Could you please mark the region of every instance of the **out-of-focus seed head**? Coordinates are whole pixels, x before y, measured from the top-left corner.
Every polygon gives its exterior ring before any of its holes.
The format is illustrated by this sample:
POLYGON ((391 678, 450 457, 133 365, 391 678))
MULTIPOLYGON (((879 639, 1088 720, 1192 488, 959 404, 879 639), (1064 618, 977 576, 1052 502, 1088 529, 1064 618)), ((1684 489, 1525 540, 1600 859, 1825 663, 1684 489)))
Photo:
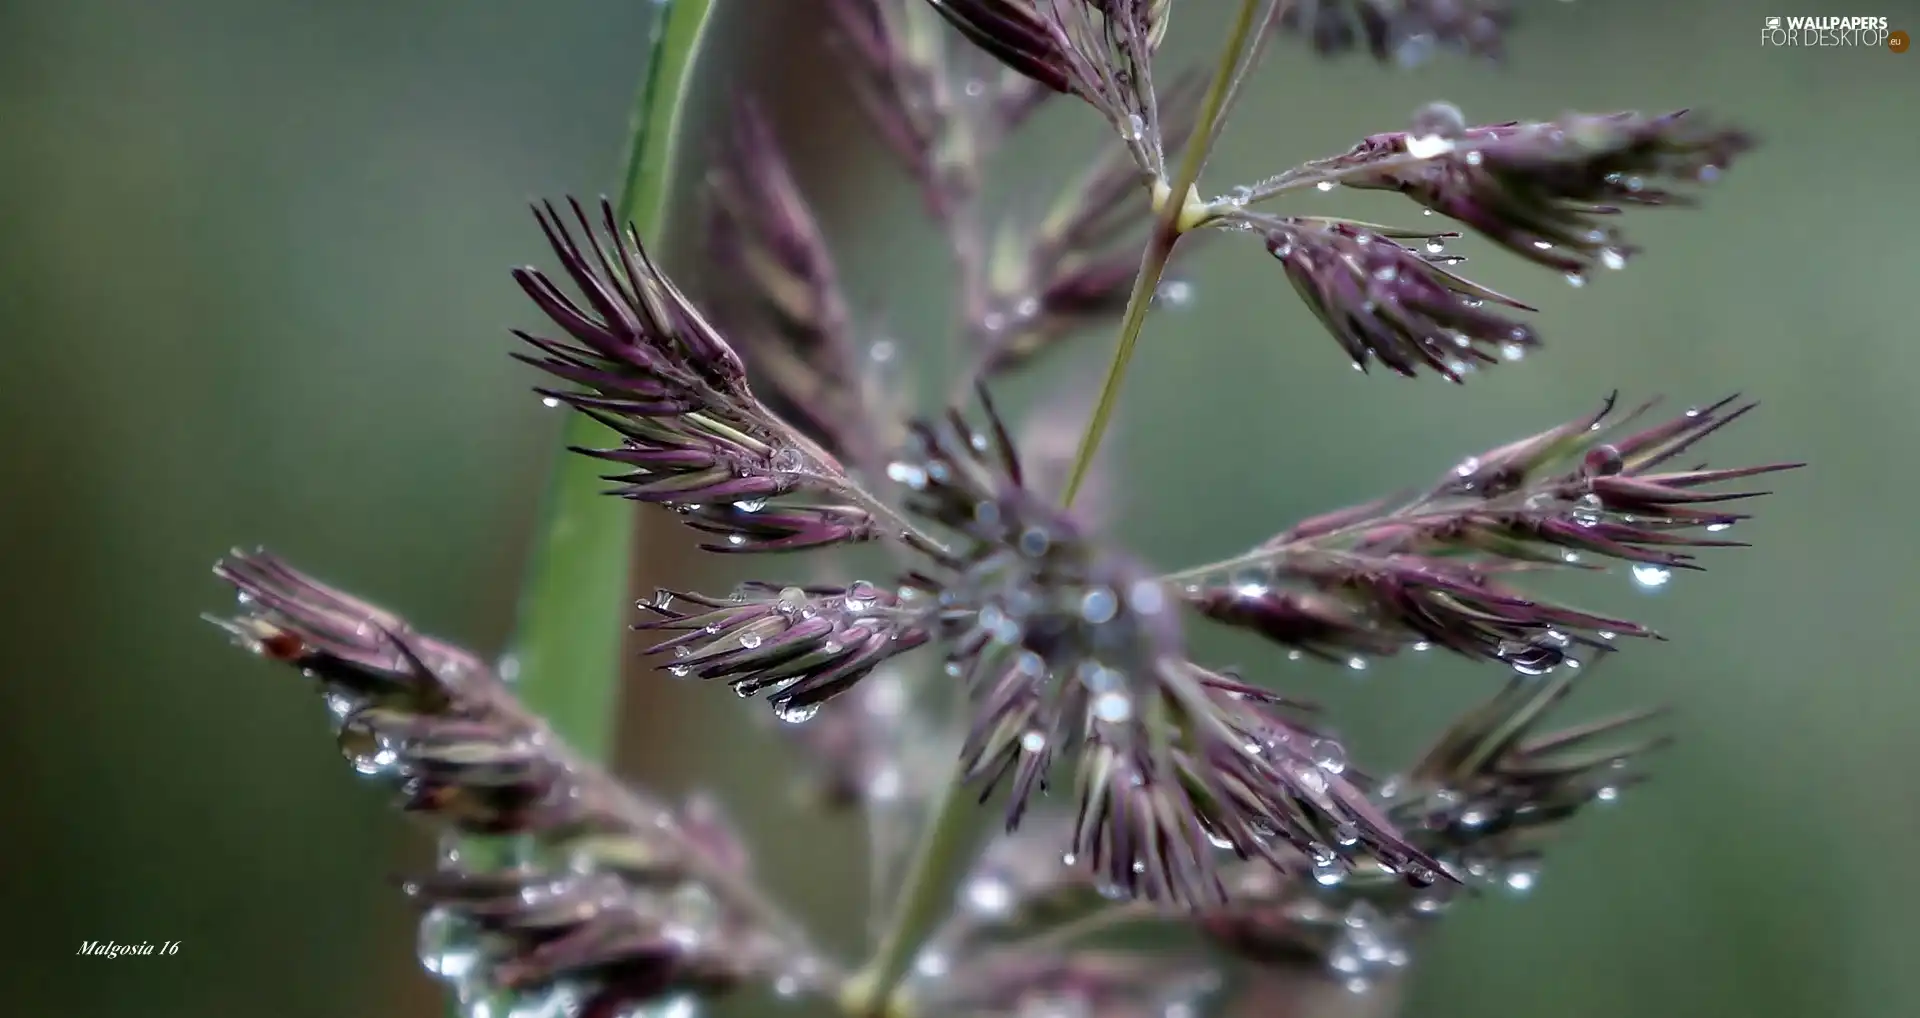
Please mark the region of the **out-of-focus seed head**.
POLYGON ((978 1018, 1002 1015, 1088 1015, 1103 1018, 1157 1018, 1196 1011, 1220 986, 1219 972, 1202 960, 1175 955, 1084 950, 1067 952, 988 951, 959 966, 938 983, 916 991, 915 1000, 926 1012, 978 1018))
POLYGON ((728 939, 711 908, 694 897, 638 892, 611 873, 561 872, 518 868, 494 872, 446 871, 407 885, 407 891, 427 908, 421 922, 420 959, 432 974, 453 985, 462 1000, 504 996, 520 1007, 552 1006, 585 1016, 615 1015, 640 1004, 685 992, 715 994, 731 989, 755 974, 746 954, 728 939))
POLYGON ((408 886, 426 908, 420 929, 422 962, 469 1000, 503 994, 518 1002, 563 1001, 582 1015, 606 1015, 684 989, 714 993, 778 969, 783 949, 745 917, 709 898, 703 878, 715 873, 745 874, 749 863, 741 842, 710 804, 696 798, 678 811, 640 795, 578 759, 518 703, 502 678, 467 652, 416 632, 401 618, 308 578, 269 554, 235 552, 214 570, 239 592, 242 614, 219 624, 260 655, 294 666, 317 682, 337 727, 340 748, 355 772, 396 789, 398 807, 439 827, 450 840, 512 835, 508 864, 489 862, 491 844, 447 855, 438 874, 408 886))
MULTIPOLYGON (((974 322, 976 374, 989 377, 1014 371, 1095 325, 1119 321, 1139 269, 1141 238, 1152 217, 1152 204, 1130 145, 1112 145, 1063 191, 1037 224, 1016 217, 1003 225, 985 267, 991 288, 980 320, 974 322)), ((1187 77, 1164 89, 1158 100, 1158 124, 1164 144, 1174 150, 1188 142, 1200 96, 1199 79, 1187 77)))
POLYGON ((1072 844, 1076 818, 1069 812, 1046 808, 1024 818, 1018 829, 1001 833, 989 841, 958 887, 954 912, 934 939, 946 950, 959 950, 983 933, 1063 919, 1099 900, 1095 895, 1097 885, 1063 848, 1072 844))
MULTIPOLYGON (((1080 436, 1093 412, 1097 394, 1096 379, 1071 381, 1028 415, 1017 441, 1027 486, 1043 499, 1056 502, 1064 491, 1078 448, 1080 436)), ((1118 471, 1112 451, 1116 445, 1110 441, 1096 456, 1081 486, 1075 517, 1081 527, 1092 534, 1107 532, 1120 516, 1118 471)))
POLYGON ((1514 21, 1508 4, 1500 0, 1295 0, 1281 4, 1280 29, 1306 38, 1316 51, 1324 55, 1340 55, 1361 47, 1376 60, 1410 66, 1424 62, 1436 49, 1449 49, 1484 58, 1500 58, 1504 53, 1505 36, 1514 21))
POLYGON ((808 766, 799 788, 804 804, 835 810, 863 810, 873 824, 927 800, 950 775, 952 747, 937 722, 916 700, 925 692, 916 669, 891 662, 880 666, 840 698, 841 702, 803 725, 779 725, 780 733, 794 743, 808 766))
MULTIPOLYGON (((845 57, 855 95, 880 137, 919 184, 926 207, 935 220, 951 225, 965 216, 980 187, 982 171, 994 147, 1058 89, 1008 67, 996 76, 978 67, 970 46, 952 47, 942 17, 952 21, 956 13, 915 0, 830 0, 828 11, 837 29, 831 40, 845 57)), ((994 3, 968 11, 990 21, 1002 13, 994 3)), ((1017 23, 1024 11, 1012 6, 1010 15, 1017 23)), ((1025 66, 1016 49, 1012 62, 1025 66)))
POLYGON ((709 179, 709 244, 717 266, 730 284, 729 331, 743 342, 751 373, 768 394, 768 405, 836 457, 857 464, 871 463, 878 451, 898 444, 900 423, 881 414, 890 404, 879 394, 866 392, 866 358, 855 338, 833 258, 809 204, 793 177, 770 124, 758 107, 749 103, 737 108, 725 149, 709 179))

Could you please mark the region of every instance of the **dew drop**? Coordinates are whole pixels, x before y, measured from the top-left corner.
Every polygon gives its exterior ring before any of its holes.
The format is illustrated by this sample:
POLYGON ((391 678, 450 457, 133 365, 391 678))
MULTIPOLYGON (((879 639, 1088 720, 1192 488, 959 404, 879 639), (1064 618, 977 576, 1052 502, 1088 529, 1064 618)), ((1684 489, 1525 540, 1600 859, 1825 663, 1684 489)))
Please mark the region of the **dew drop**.
POLYGON ((1613 248, 1603 248, 1600 253, 1601 262, 1604 267, 1611 270, 1619 270, 1625 267, 1626 258, 1623 252, 1613 248))
POLYGON ((761 646, 763 639, 759 633, 749 631, 741 634, 738 641, 740 647, 744 649, 751 650, 756 649, 761 646))
POLYGON ((1333 739, 1314 739, 1310 745, 1309 750, 1316 765, 1331 774, 1340 774, 1347 768, 1347 756, 1343 746, 1333 739))
POLYGON ((1126 721, 1133 715, 1132 699, 1123 692, 1110 692, 1098 696, 1094 701, 1092 707, 1093 713, 1099 720, 1112 724, 1118 724, 1126 721))
POLYGON ((1333 190, 1338 186, 1336 182, 1332 181, 1321 181, 1316 186, 1319 191, 1324 192, 1329 192, 1333 190))
POLYGON ((1539 676, 1549 674, 1567 661, 1568 657, 1565 649, 1571 641, 1563 634, 1549 630, 1529 639, 1502 641, 1496 648, 1496 656, 1507 663, 1515 673, 1525 676, 1539 676))
POLYGON ((1393 55, 1396 62, 1400 67, 1408 69, 1420 66, 1428 61, 1436 50, 1438 44, 1434 35, 1430 33, 1413 33, 1408 35, 1394 48, 1393 55))
POLYGON ((1602 444, 1589 449, 1582 458, 1582 472, 1588 476, 1611 476, 1619 474, 1624 468, 1624 456, 1618 448, 1610 444, 1602 444))
POLYGON ((1183 308, 1191 304, 1193 296, 1193 287, 1190 282, 1183 280, 1166 280, 1156 289, 1156 300, 1163 306, 1175 308, 1183 308))
POLYGON ((774 707, 775 715, 783 722, 790 724, 802 724, 812 719, 819 711, 819 704, 795 705, 784 702, 775 702, 774 707))
POLYGON ((1014 903, 1013 890, 1002 880, 986 877, 979 877, 968 882, 964 890, 964 897, 967 909, 976 915, 989 918, 999 918, 1011 913, 1014 903))
POLYGON ((550 396, 542 398, 542 404, 548 408, 558 408, 561 404, 561 400, 556 397, 550 396))
POLYGON ((1255 599, 1265 596, 1268 592, 1267 584, 1269 577, 1268 570, 1256 567, 1249 567, 1235 571, 1228 581, 1236 596, 1243 599, 1255 599))
POLYGON ((733 506, 737 510, 744 513, 757 513, 764 509, 767 503, 765 498, 755 498, 733 502, 733 506))
POLYGON ((1599 525, 1603 518, 1604 504, 1597 494, 1589 493, 1574 501, 1571 513, 1572 520, 1580 526, 1590 528, 1599 525))
POLYGON ((1452 140, 1437 134, 1423 136, 1409 137, 1405 144, 1407 154, 1416 159, 1428 159, 1451 152, 1455 147, 1452 140))
POLYGON ((878 587, 867 581, 856 581, 847 588, 844 603, 848 610, 854 612, 864 612, 872 608, 878 600, 878 587))
POLYGON ((354 770, 361 775, 370 776, 379 776, 394 773, 398 768, 399 756, 393 749, 382 746, 370 751, 352 754, 349 759, 354 770))
POLYGON ((1160 583, 1149 580, 1136 581, 1129 589, 1128 601, 1134 611, 1144 615, 1158 614, 1166 605, 1166 592, 1160 583))
POLYGON ((1023 751, 1032 754, 1038 754, 1046 748, 1047 739, 1044 734, 1036 730, 1029 730, 1020 737, 1020 745, 1023 751))
POLYGON ((866 790, 867 797, 871 802, 880 803, 891 802, 898 798, 903 789, 904 781, 899 768, 889 766, 880 768, 868 780, 866 790))
POLYGON ((897 461, 889 464, 886 471, 889 479, 915 490, 923 490, 928 482, 928 474, 924 467, 914 464, 901 461, 897 461))
POLYGON ((435 907, 426 913, 419 924, 417 949, 420 962, 427 971, 443 980, 454 982, 463 980, 473 973, 481 958, 471 927, 448 909, 435 907))
POLYGON ((1120 691, 1124 682, 1124 676, 1119 672, 1093 661, 1083 661, 1076 670, 1077 679, 1092 692, 1097 694, 1120 691))
POLYGON ((1705 528, 1707 532, 1714 533, 1719 533, 1727 530, 1733 525, 1728 522, 1718 522, 1709 524, 1705 528))
POLYGON ((801 473, 805 466, 805 459, 803 455, 798 449, 791 447, 781 447, 774 451, 769 460, 769 465, 775 472, 783 474, 801 473))
POLYGON ((329 690, 323 698, 326 709, 336 727, 346 720, 358 707, 358 701, 352 697, 335 690, 329 690))
POLYGON ((1529 863, 1515 863, 1505 874, 1503 882, 1508 890, 1516 894, 1525 894, 1534 888, 1538 879, 1538 870, 1529 863))
POLYGON ((1633 565, 1631 571, 1632 579, 1641 589, 1652 590, 1665 586, 1671 579, 1671 570, 1660 566, 1642 563, 1633 565))
POLYGON ((1369 665, 1367 659, 1358 655, 1348 658, 1347 665, 1350 670, 1357 671, 1363 671, 1367 669, 1369 665))
POLYGON ((915 972, 922 976, 930 978, 938 978, 943 976, 950 970, 950 964, 945 954, 936 950, 927 950, 920 954, 914 965, 915 972))
POLYGON ((1097 587, 1090 590, 1083 596, 1081 606, 1081 615, 1089 623, 1097 625, 1110 621, 1118 614, 1118 600, 1113 591, 1105 587, 1097 587))

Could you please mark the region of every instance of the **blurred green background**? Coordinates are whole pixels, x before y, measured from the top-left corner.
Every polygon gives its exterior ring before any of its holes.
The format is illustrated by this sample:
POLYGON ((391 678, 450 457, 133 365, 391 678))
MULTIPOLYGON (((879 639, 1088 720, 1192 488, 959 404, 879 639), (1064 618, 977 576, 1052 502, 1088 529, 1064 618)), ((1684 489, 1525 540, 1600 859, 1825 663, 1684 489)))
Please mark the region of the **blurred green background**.
MULTIPOLYGON (((386 879, 425 861, 422 841, 340 766, 316 703, 294 678, 233 652, 196 614, 228 604, 206 567, 230 544, 262 544, 441 633, 487 650, 499 646, 558 418, 529 397, 505 330, 534 320, 504 269, 545 255, 523 201, 609 187, 651 13, 641 0, 296 3, 286 0, 19 0, 0 6, 0 590, 0 781, 0 1000, 23 1017, 436 1015, 435 989, 413 970, 409 915, 386 879), (184 942, 175 958, 75 958, 84 939, 184 942)), ((1412 74, 1315 60, 1282 43, 1208 178, 1213 191, 1402 125, 1420 102, 1446 97, 1479 122, 1587 110, 1694 106, 1756 128, 1768 145, 1715 188, 1704 211, 1643 213, 1629 227, 1648 255, 1581 290, 1507 257, 1474 258, 1476 279, 1539 304, 1548 350, 1455 387, 1350 372, 1254 245, 1225 240, 1186 264, 1196 300, 1151 322, 1122 415, 1120 534, 1169 567, 1230 552, 1296 519, 1429 477, 1463 455, 1584 412, 1612 388, 1687 403, 1741 389, 1767 405, 1711 447, 1716 463, 1809 459, 1738 535, 1756 543, 1648 597, 1617 576, 1577 585, 1583 603, 1636 613, 1674 638, 1617 660, 1578 703, 1590 712, 1665 700, 1683 741, 1618 809, 1583 820, 1527 903, 1490 900, 1460 910, 1426 953, 1407 1013, 1430 1018, 1920 1014, 1920 870, 1905 858, 1920 834, 1910 592, 1920 347, 1912 339, 1920 216, 1907 185, 1920 158, 1920 55, 1760 47, 1764 14, 1878 14, 1920 30, 1914 4, 1534 3, 1504 70, 1443 57, 1412 74)), ((817 50, 817 3, 732 0, 702 104, 743 83, 769 94, 806 183, 832 223, 857 307, 923 352, 941 336, 943 255, 817 50)), ((724 690, 676 687, 636 668, 626 707, 622 768, 659 788, 719 787, 750 833, 781 845, 761 866, 838 935, 856 930, 855 836, 789 806, 781 753, 724 690)), ((1363 758, 1386 770, 1499 676, 1427 659, 1345 674, 1289 668, 1275 678, 1339 711, 1363 758)), ((1062 102, 1009 157, 1008 194, 1049 194, 1095 135, 1089 115, 1062 102)), ((648 520, 639 584, 694 577, 684 535, 648 520)), ((1015 406, 1093 372, 1108 339, 1098 336, 1008 392, 1015 406)), ((1210 51, 1227 3, 1187 0, 1168 46, 1190 56, 1210 51)), ((1417 210, 1384 195, 1296 198, 1297 206, 1407 222, 1417 210)), ((1230 660, 1255 648, 1223 640, 1205 647, 1230 660)))

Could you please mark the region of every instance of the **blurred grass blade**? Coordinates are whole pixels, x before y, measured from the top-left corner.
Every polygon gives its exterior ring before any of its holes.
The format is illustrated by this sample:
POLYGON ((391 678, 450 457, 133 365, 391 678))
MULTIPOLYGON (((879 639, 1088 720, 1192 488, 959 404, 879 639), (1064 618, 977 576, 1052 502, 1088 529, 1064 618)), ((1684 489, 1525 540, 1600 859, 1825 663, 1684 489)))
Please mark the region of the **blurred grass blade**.
MULTIPOLYGON (((603 447, 619 444, 608 428, 580 414, 567 421, 521 592, 515 632, 508 646, 522 699, 585 757, 603 760, 610 746, 621 665, 623 622, 628 609, 628 568, 634 544, 633 504, 604 494, 603 465, 586 457, 566 454, 566 446, 603 447)), ((664 224, 682 118, 693 72, 713 6, 712 0, 661 0, 645 75, 635 106, 617 206, 621 218, 632 222, 645 242, 656 243, 664 224)))

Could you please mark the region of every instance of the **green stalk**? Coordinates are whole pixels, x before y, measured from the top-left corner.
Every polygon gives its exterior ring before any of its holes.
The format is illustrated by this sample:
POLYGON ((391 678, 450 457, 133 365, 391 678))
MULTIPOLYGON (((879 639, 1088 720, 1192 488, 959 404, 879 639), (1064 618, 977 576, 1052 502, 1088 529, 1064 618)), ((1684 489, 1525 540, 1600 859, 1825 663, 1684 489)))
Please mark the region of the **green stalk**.
POLYGON ((879 946, 871 960, 843 986, 840 1003, 843 1013, 858 1018, 886 1018, 900 1013, 892 996, 911 968, 919 950, 950 905, 949 893, 969 861, 965 852, 973 802, 964 792, 964 768, 957 765, 932 807, 927 825, 922 831, 879 946))
POLYGON ((1081 440, 1061 500, 1070 508, 1082 485, 1105 436, 1148 309, 1175 246, 1186 231, 1204 221, 1208 209, 1193 192, 1215 138, 1241 64, 1247 58, 1246 45, 1253 28, 1259 0, 1242 0, 1203 101, 1199 116, 1173 180, 1156 183, 1157 216, 1123 318, 1114 353, 1109 362, 1096 406, 1081 440))
MULTIPOLYGON (((621 673, 621 650, 635 532, 631 503, 604 494, 603 467, 594 460, 565 452, 569 446, 596 447, 618 444, 613 431, 583 415, 572 415, 564 427, 562 448, 547 490, 521 594, 508 658, 517 666, 517 688, 524 702, 587 760, 604 760, 610 748, 621 673)), ((622 220, 632 222, 644 242, 657 243, 664 226, 686 96, 713 5, 712 0, 660 0, 646 72, 635 105, 616 208, 622 220)))
POLYGON ((1082 435, 1062 497, 1062 505, 1070 508, 1089 472, 1117 405, 1119 394, 1149 308, 1179 235, 1158 224, 1149 240, 1125 309, 1114 353, 1109 361, 1093 413, 1082 435))
MULTIPOLYGON (((1084 433, 1062 498, 1069 507, 1085 478, 1103 438, 1151 301, 1173 250, 1183 233, 1203 220, 1206 206, 1191 196, 1241 66, 1260 0, 1242 0, 1203 104, 1196 127, 1170 190, 1156 196, 1157 214, 1127 306, 1116 347, 1093 415, 1084 433)), ((931 811, 874 958, 842 988, 842 1011, 857 1018, 884 1018, 899 1011, 894 996, 924 941, 947 906, 956 877, 964 865, 970 803, 961 792, 962 775, 957 769, 931 811)))

